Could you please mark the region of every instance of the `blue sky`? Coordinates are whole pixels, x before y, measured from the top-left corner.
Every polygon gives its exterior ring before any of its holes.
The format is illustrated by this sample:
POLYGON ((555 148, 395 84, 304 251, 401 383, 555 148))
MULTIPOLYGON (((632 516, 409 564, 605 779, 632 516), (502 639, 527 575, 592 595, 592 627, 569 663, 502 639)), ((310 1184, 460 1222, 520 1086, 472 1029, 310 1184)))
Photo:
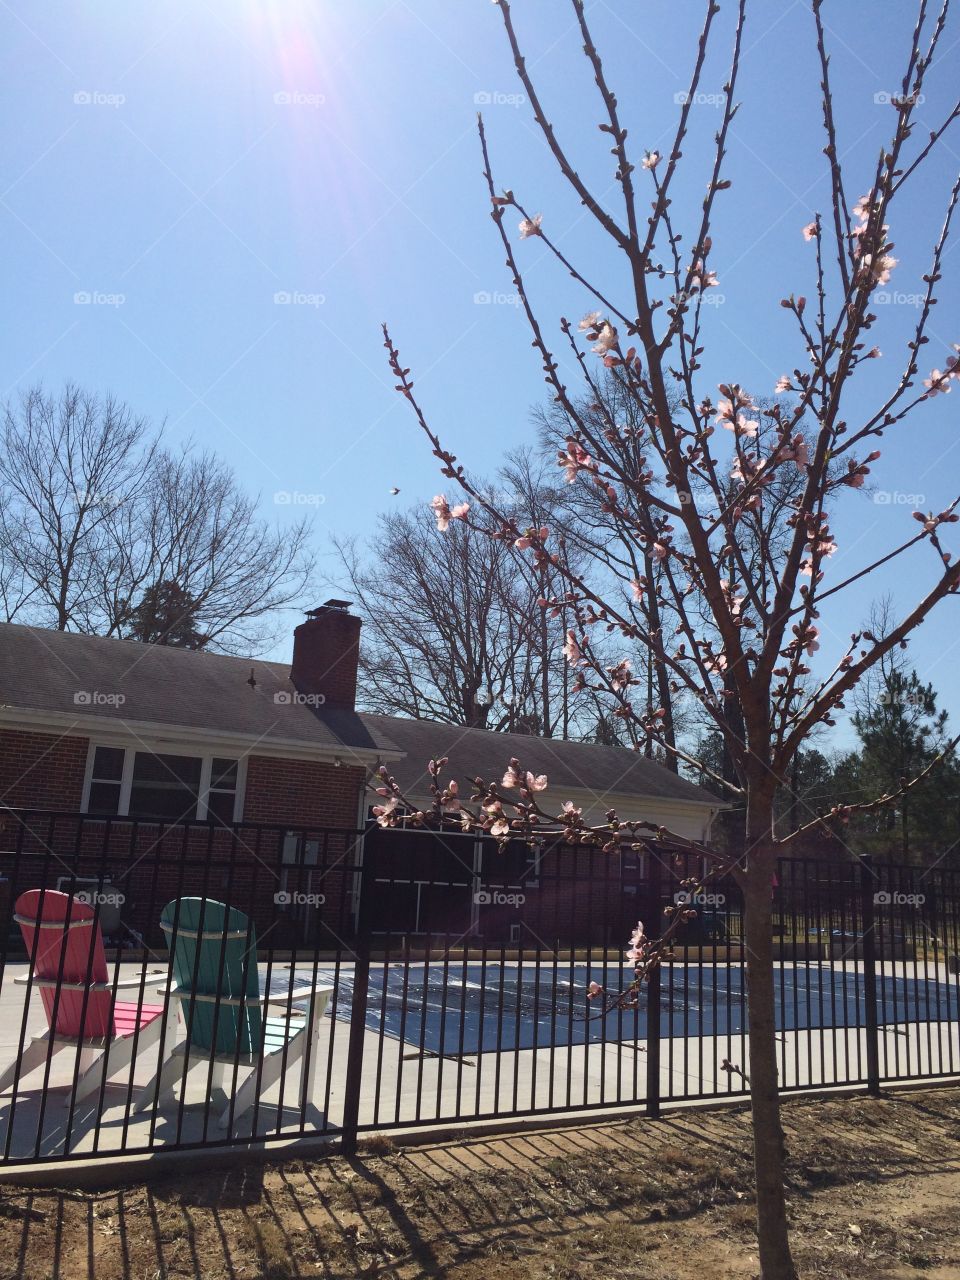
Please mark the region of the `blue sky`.
MULTIPOLYGON (((506 450, 533 438, 528 415, 544 388, 488 213, 476 136, 477 103, 485 112, 499 185, 512 187, 573 256, 617 293, 621 266, 552 168, 513 73, 499 16, 490 0, 182 0, 28 4, 0 3, 4 110, 0 211, 7 337, 0 354, 0 387, 6 397, 41 378, 52 389, 67 379, 119 396, 167 427, 168 436, 217 448, 279 519, 311 509, 321 545, 328 531, 364 534, 378 510, 439 491, 432 459, 387 371, 378 324, 388 320, 429 412, 450 447, 475 469, 490 472, 506 450), (298 502, 276 504, 275 493, 299 494, 298 502)), ((705 391, 724 378, 763 394, 803 357, 780 296, 813 292, 813 254, 799 230, 827 202, 812 21, 807 3, 755 0, 747 24, 738 116, 732 130, 728 174, 735 183, 720 205, 711 264, 721 279, 709 320, 705 391)), ((701 5, 598 0, 588 10, 636 152, 665 145, 688 74, 701 5)), ((852 496, 833 525, 840 547, 834 567, 845 575, 911 524, 910 510, 945 506, 960 475, 955 393, 923 405, 912 426, 885 444, 873 496, 852 496)), ((914 8, 902 0, 875 0, 868 8, 828 1, 823 10, 831 37, 843 151, 855 195, 865 190, 893 110, 878 99, 898 86, 898 57, 914 8)), ((515 0, 514 13, 554 123, 597 193, 614 204, 613 163, 566 0, 515 0)), ((902 203, 891 228, 900 260, 874 334, 885 356, 861 372, 850 416, 873 405, 895 381, 916 309, 913 303, 960 159, 958 130, 902 203)), ((723 4, 717 53, 708 66, 673 207, 701 200, 734 9, 723 4)), ((950 599, 912 645, 914 661, 960 719, 960 604, 950 599)), ((587 310, 590 298, 553 266, 535 239, 521 246, 528 286, 547 328, 587 310)), ((888 589, 905 605, 936 568, 928 554, 851 595, 843 613, 822 620, 828 652, 866 615, 871 596, 888 589)), ((954 249, 923 366, 940 365, 960 330, 954 249)), ((960 29, 945 36, 939 75, 919 113, 923 126, 940 123, 960 64, 960 29)))

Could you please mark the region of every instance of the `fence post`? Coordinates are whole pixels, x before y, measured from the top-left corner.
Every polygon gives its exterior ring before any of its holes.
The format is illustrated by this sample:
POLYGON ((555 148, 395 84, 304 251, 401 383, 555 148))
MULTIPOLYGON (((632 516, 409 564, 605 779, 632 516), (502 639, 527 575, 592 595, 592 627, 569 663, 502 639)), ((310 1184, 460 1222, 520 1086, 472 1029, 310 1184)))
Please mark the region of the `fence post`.
POLYGON ((370 960, 370 919, 373 882, 370 851, 366 847, 366 834, 359 839, 357 847, 360 857, 353 988, 344 1091, 344 1107, 341 1146, 341 1151, 348 1155, 356 1152, 362 1079, 363 1051, 366 1032, 366 1014, 368 995, 370 960))
POLYGON ((877 878, 871 861, 867 856, 860 859, 860 886, 862 929, 862 954, 864 970, 865 1016, 867 1073, 867 1088, 869 1093, 875 1096, 880 1094, 879 1038, 878 1027, 877 978, 876 966, 877 958, 875 897, 877 878))
MULTIPOLYGON (((646 1113, 649 1118, 660 1118, 660 964, 650 972, 647 981, 646 1012, 647 1016, 647 1058, 646 1113)), ((661 864, 658 856, 648 848, 648 888, 649 898, 648 919, 645 923, 649 938, 659 937, 662 929, 661 878, 661 864)))

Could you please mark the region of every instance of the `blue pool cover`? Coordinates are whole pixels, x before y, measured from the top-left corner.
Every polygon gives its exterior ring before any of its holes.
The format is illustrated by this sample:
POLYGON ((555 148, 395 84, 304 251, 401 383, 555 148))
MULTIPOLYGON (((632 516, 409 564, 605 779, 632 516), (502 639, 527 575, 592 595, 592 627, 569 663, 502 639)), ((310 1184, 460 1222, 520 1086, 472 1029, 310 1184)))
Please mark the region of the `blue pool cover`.
MULTIPOLYGON (((639 1009, 604 1011, 586 999, 587 984, 594 979, 611 992, 629 985, 633 967, 574 965, 518 967, 514 965, 450 965, 445 974, 443 963, 371 968, 365 1020, 367 1027, 433 1053, 451 1055, 550 1047, 647 1038, 646 993, 639 1009)), ((746 1029, 744 974, 739 966, 689 966, 685 969, 666 967, 661 972, 660 1035, 666 1037, 738 1035, 746 1029)), ((784 966, 775 973, 779 1030, 865 1026, 864 981, 861 973, 833 968, 784 966)), ((921 966, 916 977, 877 976, 878 1021, 881 1025, 900 1022, 957 1020, 960 1012, 957 986, 924 978, 921 966)), ((349 1021, 353 996, 353 971, 344 969, 338 979, 335 1017, 349 1021)), ((335 973, 320 970, 318 978, 335 986, 335 973)))

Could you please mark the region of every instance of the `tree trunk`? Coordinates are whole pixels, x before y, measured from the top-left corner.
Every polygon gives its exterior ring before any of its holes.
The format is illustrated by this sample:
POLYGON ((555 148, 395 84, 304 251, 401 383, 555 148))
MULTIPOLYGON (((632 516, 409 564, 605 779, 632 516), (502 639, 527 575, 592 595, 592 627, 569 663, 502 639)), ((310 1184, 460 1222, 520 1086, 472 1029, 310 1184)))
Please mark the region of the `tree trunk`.
POLYGON ((776 1040, 772 924, 772 853, 755 849, 756 829, 751 822, 749 863, 745 891, 745 929, 749 1047, 749 1079, 754 1147, 758 1242, 762 1280, 797 1280, 788 1239, 784 1185, 784 1144, 780 1118, 776 1040))

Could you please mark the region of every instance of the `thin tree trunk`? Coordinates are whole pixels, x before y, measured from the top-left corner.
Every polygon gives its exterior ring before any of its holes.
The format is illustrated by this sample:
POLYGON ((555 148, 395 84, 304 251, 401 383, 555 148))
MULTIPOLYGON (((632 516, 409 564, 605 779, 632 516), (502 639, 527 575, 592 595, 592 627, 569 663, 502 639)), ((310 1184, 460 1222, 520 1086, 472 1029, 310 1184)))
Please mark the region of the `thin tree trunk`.
MULTIPOLYGON (((757 838, 756 815, 751 812, 749 836, 750 853, 745 890, 745 928, 749 1046, 749 1082, 753 1125, 758 1241, 762 1280, 797 1280, 789 1245, 784 1187, 784 1142, 781 1124, 778 1082, 772 925, 772 854, 753 845, 757 838)), ((767 830, 772 820, 772 812, 765 817, 767 830)))

